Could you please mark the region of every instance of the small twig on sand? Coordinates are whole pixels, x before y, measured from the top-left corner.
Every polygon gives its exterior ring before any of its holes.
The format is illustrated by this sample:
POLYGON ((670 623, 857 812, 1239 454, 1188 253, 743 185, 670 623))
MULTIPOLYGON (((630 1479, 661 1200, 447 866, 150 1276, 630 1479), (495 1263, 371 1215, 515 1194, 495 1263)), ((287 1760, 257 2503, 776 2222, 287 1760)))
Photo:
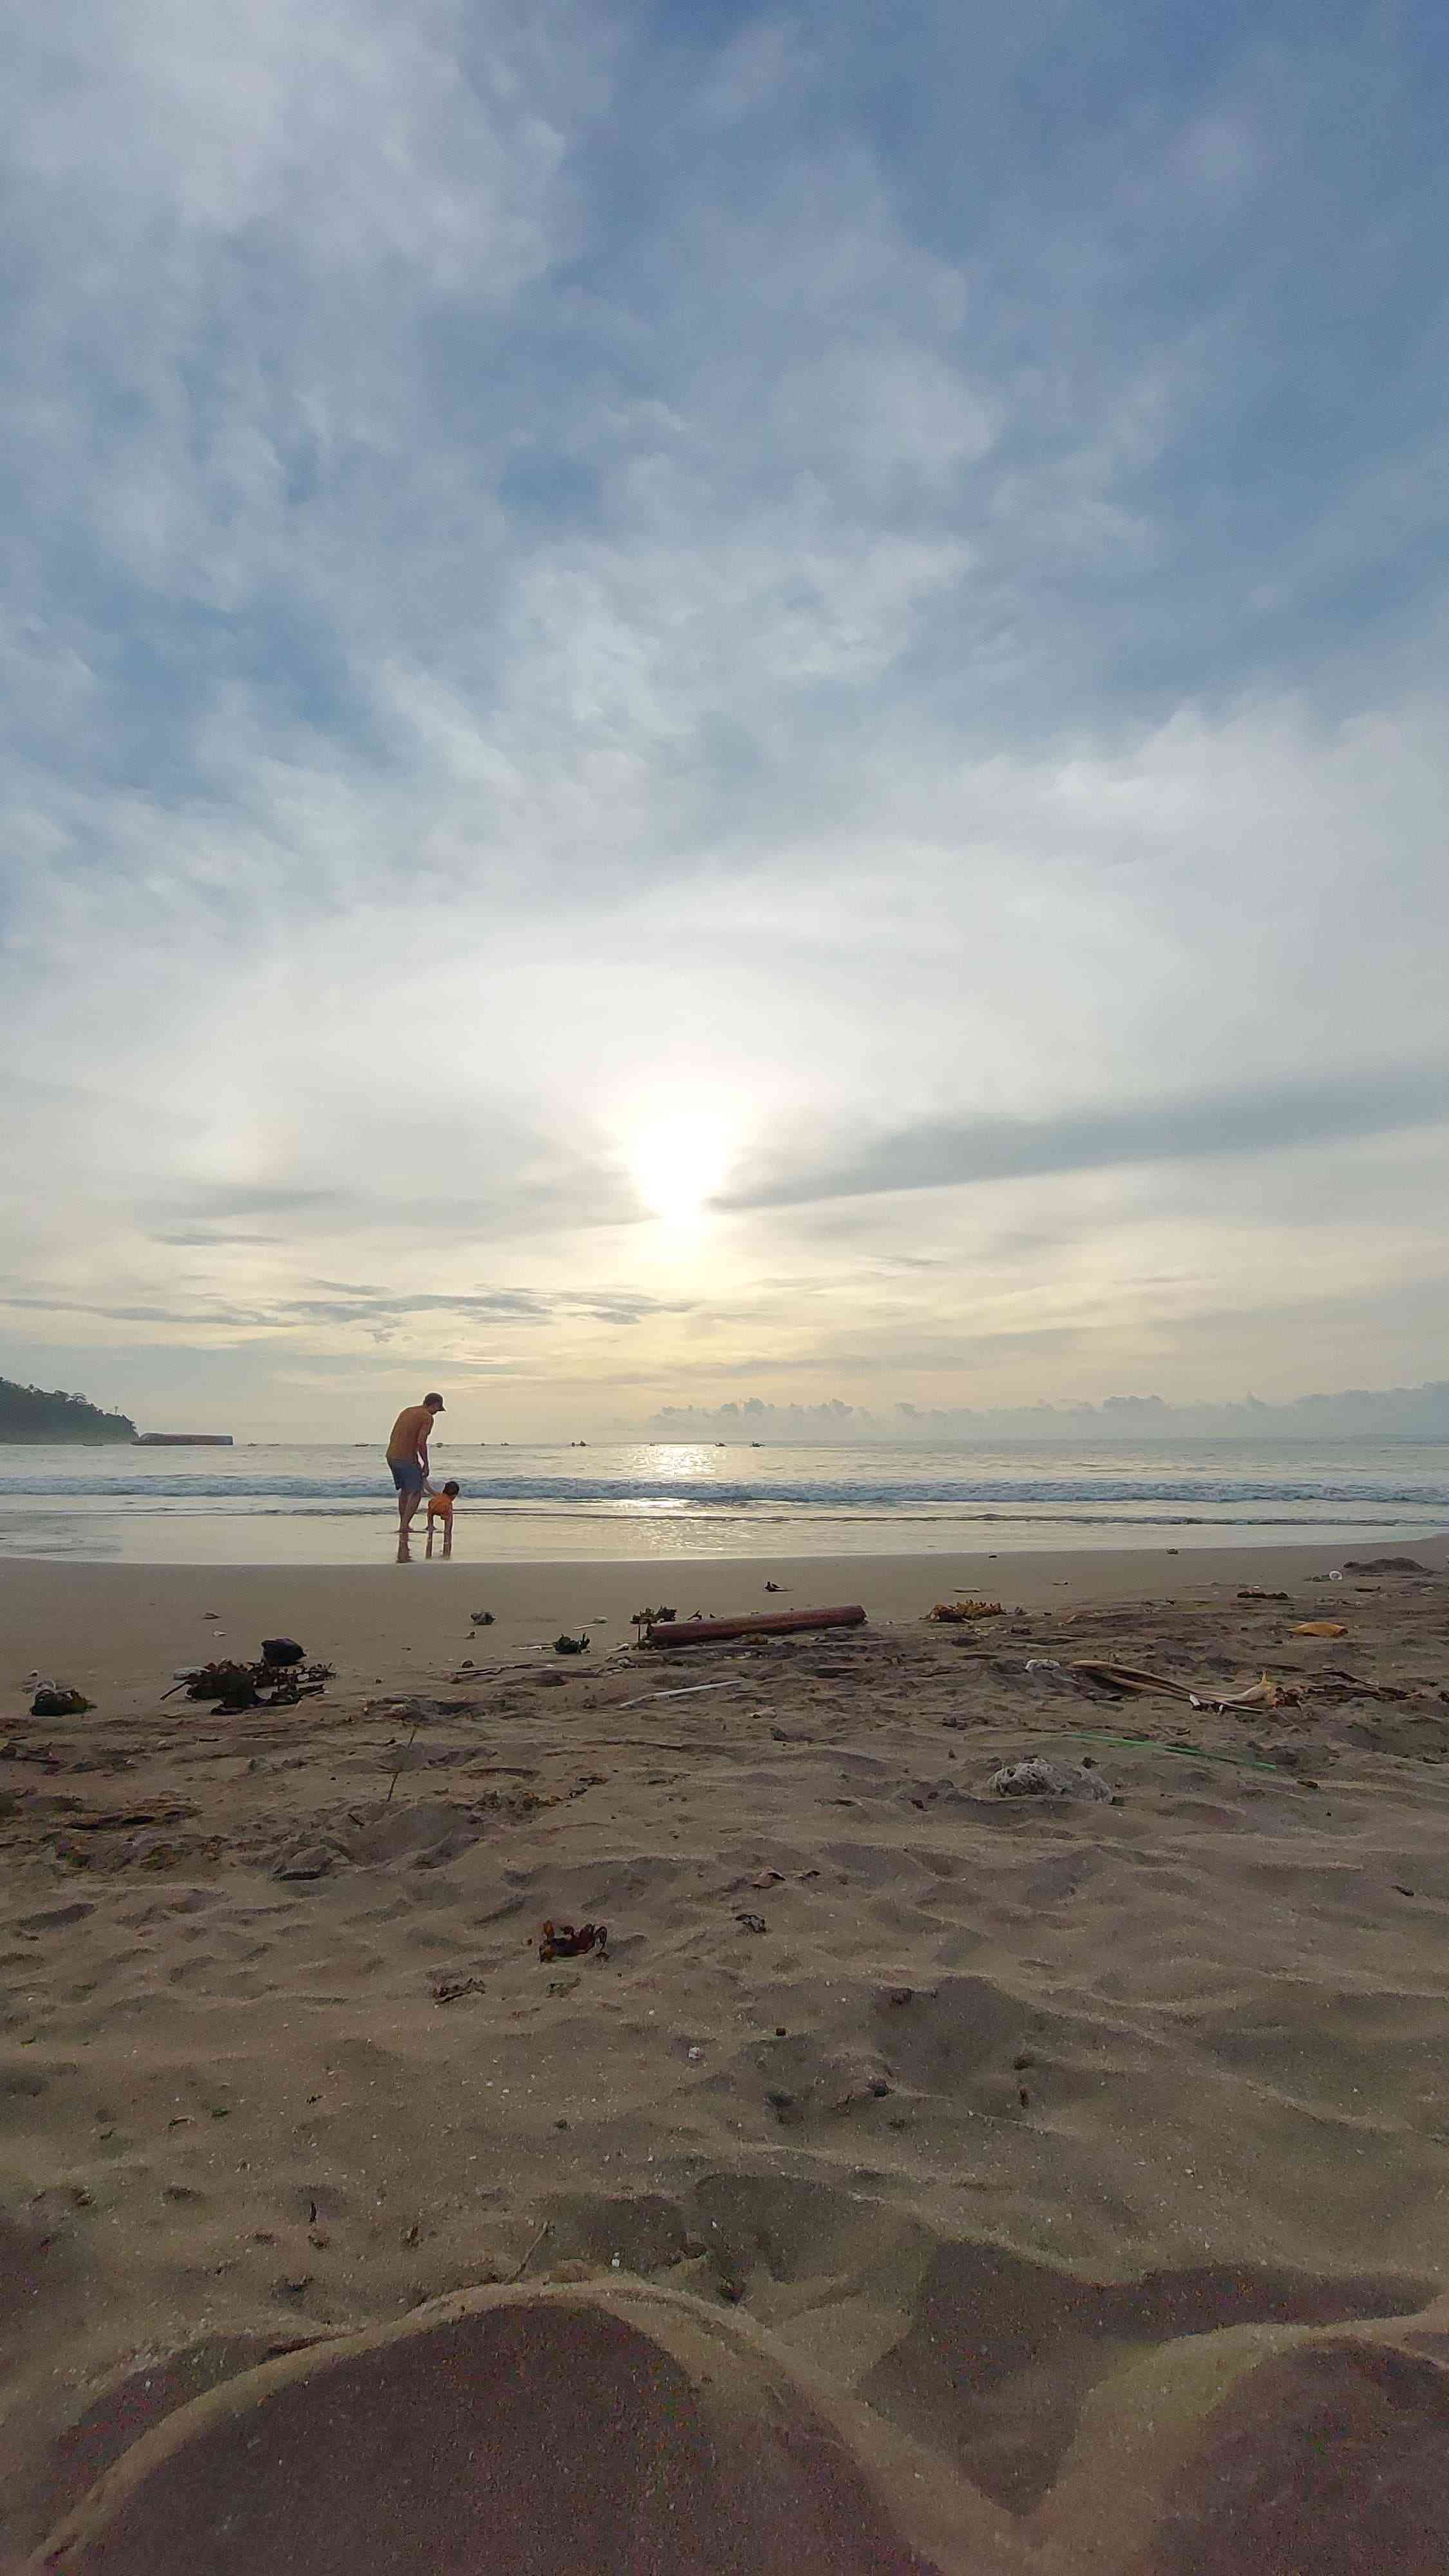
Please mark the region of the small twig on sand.
POLYGON ((513 2273, 507 2276, 509 2284, 516 2283, 522 2276, 533 2256, 551 2230, 551 2221, 546 2221, 527 2249, 521 2261, 513 2273))
POLYGON ((705 1684, 680 1687, 642 1695, 627 1702, 617 1704, 620 1710, 636 1707, 658 1699, 670 1699, 712 1691, 728 1687, 742 1687, 746 1676, 732 1676, 726 1679, 705 1684))
MULTIPOLYGON (((390 1803, 403 1765, 399 1764, 392 1774, 390 1785, 384 1804, 390 1803)), ((422 1721, 418 1719, 415 1723, 404 1750, 405 1755, 411 1748, 422 1721)))

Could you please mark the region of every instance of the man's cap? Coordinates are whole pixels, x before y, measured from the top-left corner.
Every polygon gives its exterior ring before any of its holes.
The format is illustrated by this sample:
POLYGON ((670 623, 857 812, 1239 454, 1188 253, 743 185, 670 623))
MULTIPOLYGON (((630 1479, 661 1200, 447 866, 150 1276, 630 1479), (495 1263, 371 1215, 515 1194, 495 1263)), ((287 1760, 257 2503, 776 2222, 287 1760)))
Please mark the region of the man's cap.
POLYGON ((441 1395, 435 1392, 429 1392, 424 1399, 424 1405, 440 1411, 445 1409, 441 1395))

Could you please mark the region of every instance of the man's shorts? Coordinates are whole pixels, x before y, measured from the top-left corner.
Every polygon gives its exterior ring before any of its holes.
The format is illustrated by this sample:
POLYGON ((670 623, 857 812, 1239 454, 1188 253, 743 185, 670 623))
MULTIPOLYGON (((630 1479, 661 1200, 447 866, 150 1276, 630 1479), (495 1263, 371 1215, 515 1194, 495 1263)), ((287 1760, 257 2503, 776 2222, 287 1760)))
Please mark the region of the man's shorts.
POLYGON ((388 1459, 395 1488, 400 1493, 422 1493, 425 1482, 424 1469, 416 1459, 402 1460, 388 1459))

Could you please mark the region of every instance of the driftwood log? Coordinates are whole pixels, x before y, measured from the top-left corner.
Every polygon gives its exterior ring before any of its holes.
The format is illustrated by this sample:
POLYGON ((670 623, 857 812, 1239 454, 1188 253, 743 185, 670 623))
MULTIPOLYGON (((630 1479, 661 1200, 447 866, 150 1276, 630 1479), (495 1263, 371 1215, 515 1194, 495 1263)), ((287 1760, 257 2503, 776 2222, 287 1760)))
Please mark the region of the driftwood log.
POLYGON ((867 1613, 859 1604, 816 1609, 754 1615, 732 1619, 675 1621, 653 1624, 642 1642, 651 1647, 675 1647, 756 1636, 780 1635, 827 1628, 852 1627, 865 1623, 867 1613))

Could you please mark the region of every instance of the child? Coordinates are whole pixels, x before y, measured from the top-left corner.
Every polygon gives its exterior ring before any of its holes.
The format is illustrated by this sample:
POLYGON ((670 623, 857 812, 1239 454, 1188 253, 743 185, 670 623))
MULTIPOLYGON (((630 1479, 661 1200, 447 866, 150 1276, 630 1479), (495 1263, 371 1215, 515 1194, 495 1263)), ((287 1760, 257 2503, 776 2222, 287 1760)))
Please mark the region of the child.
POLYGON ((454 1502, 460 1491, 459 1482, 450 1480, 440 1491, 430 1490, 427 1500, 427 1556, 432 1556, 435 1525, 441 1525, 443 1542, 442 1553, 445 1559, 451 1557, 454 1502))

